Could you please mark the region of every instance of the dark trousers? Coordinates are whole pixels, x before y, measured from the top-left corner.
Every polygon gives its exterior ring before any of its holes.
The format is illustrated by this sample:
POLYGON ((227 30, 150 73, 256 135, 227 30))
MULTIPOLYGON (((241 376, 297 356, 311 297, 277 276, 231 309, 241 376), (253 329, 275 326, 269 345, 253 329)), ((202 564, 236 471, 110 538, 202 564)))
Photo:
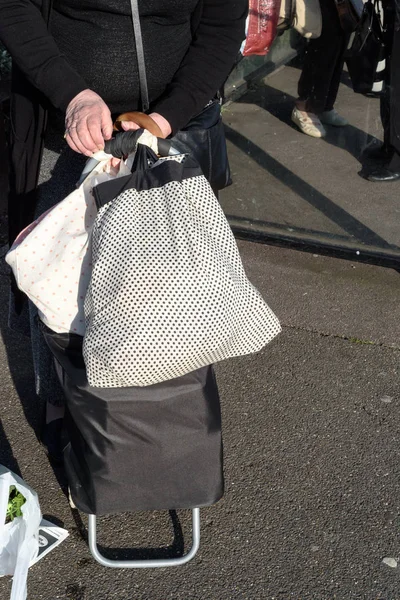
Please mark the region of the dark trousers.
POLYGON ((400 0, 396 11, 395 3, 386 7, 385 13, 386 41, 388 51, 387 58, 385 82, 385 91, 381 99, 381 115, 384 132, 384 144, 394 150, 393 157, 388 167, 396 172, 400 172, 400 0))
POLYGON ((304 64, 298 87, 299 100, 306 101, 306 110, 317 114, 333 109, 337 97, 344 60, 344 54, 349 41, 349 35, 342 30, 336 5, 334 0, 320 0, 322 19, 322 32, 319 38, 310 40, 306 51, 304 64))

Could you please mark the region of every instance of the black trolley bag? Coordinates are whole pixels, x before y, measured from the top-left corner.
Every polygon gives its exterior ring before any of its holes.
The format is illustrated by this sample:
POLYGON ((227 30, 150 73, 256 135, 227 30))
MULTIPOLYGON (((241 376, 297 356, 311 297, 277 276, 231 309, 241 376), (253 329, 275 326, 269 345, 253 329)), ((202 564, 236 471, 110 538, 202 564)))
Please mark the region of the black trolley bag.
POLYGON ((218 391, 212 366, 205 367, 170 381, 145 387, 107 388, 93 388, 88 383, 82 352, 82 337, 75 334, 59 334, 42 325, 44 337, 54 356, 57 370, 66 398, 66 426, 69 442, 64 451, 64 461, 72 499, 78 509, 89 515, 89 543, 92 554, 103 566, 124 567, 149 567, 179 565, 191 559, 198 549, 200 537, 199 507, 216 503, 223 495, 221 420, 218 391), (191 551, 180 558, 159 560, 117 561, 104 558, 97 549, 95 516, 129 511, 175 509, 193 509, 193 545, 191 551))

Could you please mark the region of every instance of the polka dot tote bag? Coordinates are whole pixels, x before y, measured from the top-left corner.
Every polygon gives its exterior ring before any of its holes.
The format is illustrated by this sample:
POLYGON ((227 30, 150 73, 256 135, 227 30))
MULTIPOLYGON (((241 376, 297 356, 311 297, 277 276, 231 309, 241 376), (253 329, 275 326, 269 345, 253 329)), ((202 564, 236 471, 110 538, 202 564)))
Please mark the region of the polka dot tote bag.
POLYGON ((89 384, 96 387, 146 386, 173 379, 199 368, 228 358, 258 351, 280 332, 279 321, 246 277, 233 234, 212 189, 192 157, 184 155, 160 159, 147 147, 139 144, 131 175, 99 185, 94 190, 98 211, 92 231, 92 274, 85 302, 86 327, 83 350, 89 384))

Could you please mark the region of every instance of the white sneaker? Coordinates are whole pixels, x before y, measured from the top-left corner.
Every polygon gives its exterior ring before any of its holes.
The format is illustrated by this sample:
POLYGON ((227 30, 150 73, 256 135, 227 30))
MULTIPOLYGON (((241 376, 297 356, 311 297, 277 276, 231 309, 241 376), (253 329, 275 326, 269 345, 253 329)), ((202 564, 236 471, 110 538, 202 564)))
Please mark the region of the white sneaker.
POLYGON ((339 114, 337 112, 334 108, 333 110, 323 112, 319 116, 321 122, 327 125, 330 125, 338 127, 343 127, 349 124, 347 120, 339 114))
POLYGON ((326 131, 317 115, 313 113, 302 111, 295 107, 293 110, 291 118, 292 120, 303 133, 312 137, 318 138, 322 138, 326 136, 326 131))

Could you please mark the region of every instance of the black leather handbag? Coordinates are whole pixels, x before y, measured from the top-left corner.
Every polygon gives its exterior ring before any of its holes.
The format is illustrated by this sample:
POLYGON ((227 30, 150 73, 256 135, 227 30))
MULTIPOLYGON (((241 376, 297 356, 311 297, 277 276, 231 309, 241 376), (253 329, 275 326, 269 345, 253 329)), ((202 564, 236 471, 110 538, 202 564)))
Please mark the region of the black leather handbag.
POLYGON ((219 100, 215 99, 208 104, 197 116, 192 119, 187 126, 171 138, 172 145, 179 151, 190 153, 198 162, 205 176, 210 183, 214 191, 220 190, 231 184, 230 171, 224 127, 221 115, 221 105, 219 100))
MULTIPOLYGON (((191 119, 187 126, 175 134, 171 139, 172 145, 181 152, 189 153, 196 159, 214 191, 220 190, 231 184, 230 171, 224 127, 221 115, 221 101, 217 97, 208 103, 200 113, 191 119)), ((140 88, 143 113, 149 109, 149 102, 145 62, 138 4, 138 0, 131 0, 132 17, 134 30, 140 83, 140 88)))
POLYGON ((378 9, 378 0, 369 0, 364 7, 360 22, 355 33, 354 39, 346 54, 346 61, 353 88, 356 93, 375 96, 382 93, 385 68, 386 47, 385 44, 383 27, 378 9))

